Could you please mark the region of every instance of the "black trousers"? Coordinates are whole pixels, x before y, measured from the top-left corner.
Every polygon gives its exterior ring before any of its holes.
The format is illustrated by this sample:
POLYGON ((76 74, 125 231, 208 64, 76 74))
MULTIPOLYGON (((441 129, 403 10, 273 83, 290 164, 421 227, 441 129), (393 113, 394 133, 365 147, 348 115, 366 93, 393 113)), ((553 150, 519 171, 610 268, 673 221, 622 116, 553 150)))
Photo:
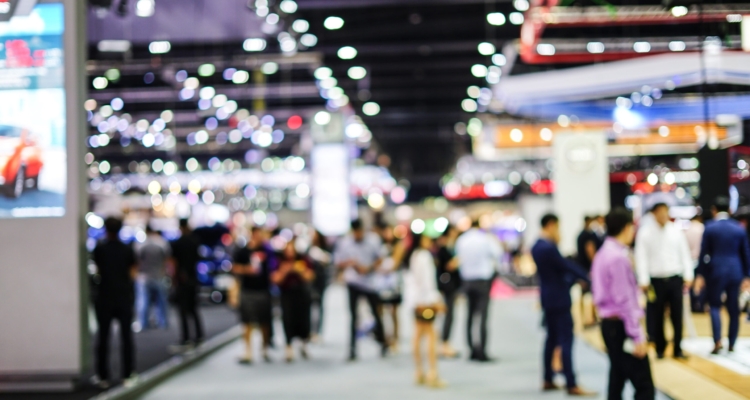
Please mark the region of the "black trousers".
POLYGON ((487 324, 490 292, 492 280, 474 280, 464 282, 464 290, 468 299, 467 339, 469 346, 472 350, 472 355, 479 356, 486 356, 487 332, 487 324), (480 320, 479 325, 479 342, 476 343, 473 332, 474 322, 474 318, 478 313, 480 320))
POLYGON ((678 355, 682 354, 681 343, 683 332, 683 293, 684 281, 682 277, 678 276, 667 278, 652 278, 651 283, 654 289, 655 295, 655 301, 649 304, 651 311, 650 321, 653 325, 649 330, 650 335, 652 335, 651 340, 655 343, 657 354, 664 354, 667 344, 664 332, 665 312, 668 306, 670 313, 670 317, 674 332, 674 354, 678 355))
POLYGON ((133 318, 133 304, 110 305, 98 304, 95 307, 97 321, 99 328, 97 339, 96 352, 96 363, 97 373, 100 379, 105 380, 110 379, 109 368, 109 345, 112 322, 116 320, 119 325, 122 368, 122 374, 123 378, 129 377, 134 371, 135 354, 133 336, 131 325, 133 318))
POLYGON ((547 332, 543 356, 544 374, 544 381, 552 383, 555 375, 552 367, 552 363, 555 347, 561 347, 563 369, 566 379, 567 388, 573 388, 577 386, 575 374, 573 369, 572 352, 574 335, 573 330, 574 326, 570 309, 556 309, 544 310, 545 321, 547 332))
POLYGON ((304 287, 289 289, 282 289, 280 298, 282 311, 282 318, 287 346, 290 345, 295 337, 305 340, 309 339, 311 328, 311 298, 309 290, 304 287))
POLYGON ((360 298, 365 298, 375 319, 375 332, 376 339, 381 345, 385 345, 385 336, 381 317, 378 311, 379 298, 377 294, 362 289, 353 285, 348 285, 349 299, 349 305, 351 318, 350 331, 350 349, 351 355, 356 355, 356 346, 358 319, 358 304, 360 298))
POLYGON ((180 313, 181 325, 181 333, 182 343, 185 343, 191 340, 189 325, 190 319, 194 323, 195 341, 201 341, 204 337, 201 319, 197 309, 198 304, 197 293, 197 286, 189 285, 184 286, 178 286, 176 296, 180 313))
POLYGON ((631 382, 635 389, 634 400, 655 400, 655 389, 652 378, 650 364, 648 356, 639 359, 623 350, 624 343, 627 338, 623 322, 618 320, 603 320, 601 324, 602 333, 610 361, 610 367, 608 393, 607 400, 621 400, 624 387, 627 381, 631 382))
POLYGON ((312 300, 311 307, 317 309, 316 317, 311 324, 312 329, 311 332, 321 336, 324 318, 324 297, 326 288, 324 287, 322 288, 317 288, 313 289, 312 300))
POLYGON ((455 302, 457 297, 459 293, 459 289, 451 289, 442 291, 446 307, 446 311, 444 317, 441 340, 444 342, 448 342, 450 338, 453 323, 454 315, 455 302))

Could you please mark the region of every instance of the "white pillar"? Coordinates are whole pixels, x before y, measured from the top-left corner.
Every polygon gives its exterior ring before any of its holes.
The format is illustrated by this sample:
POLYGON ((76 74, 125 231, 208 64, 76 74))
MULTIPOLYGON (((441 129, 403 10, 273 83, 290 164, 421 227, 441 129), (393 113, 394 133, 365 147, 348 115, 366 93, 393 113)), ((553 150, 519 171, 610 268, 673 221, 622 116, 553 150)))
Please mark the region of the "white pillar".
POLYGON ((554 174, 555 189, 554 196, 554 210, 560 219, 561 237, 560 249, 564 256, 576 253, 576 240, 578 235, 583 227, 583 220, 586 215, 606 213, 610 209, 609 169, 607 153, 607 139, 605 133, 565 133, 556 135, 553 142, 554 174))

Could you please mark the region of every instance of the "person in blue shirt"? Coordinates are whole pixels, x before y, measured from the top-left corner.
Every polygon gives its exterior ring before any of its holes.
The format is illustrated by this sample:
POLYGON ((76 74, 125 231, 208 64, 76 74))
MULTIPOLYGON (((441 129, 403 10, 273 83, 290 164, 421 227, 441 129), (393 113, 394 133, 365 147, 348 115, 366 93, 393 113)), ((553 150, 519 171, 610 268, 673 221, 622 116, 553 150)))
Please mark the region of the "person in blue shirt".
POLYGON ((729 351, 733 353, 739 330, 739 319, 740 313, 739 298, 741 288, 750 286, 750 246, 745 229, 735 220, 729 219, 729 199, 721 195, 716 201, 712 210, 715 220, 707 225, 703 237, 701 249, 700 261, 697 271, 699 278, 695 288, 697 292, 706 287, 710 309, 714 342, 715 346, 712 354, 719 354, 723 347, 721 341, 721 325, 720 312, 722 304, 722 295, 726 293, 726 307, 730 317, 728 338, 729 342, 729 351))
POLYGON ((540 288, 541 302, 545 317, 547 332, 547 337, 544 349, 544 377, 543 390, 547 391, 561 389, 553 383, 554 373, 552 366, 553 353, 556 347, 561 346, 564 372, 566 379, 568 394, 574 396, 593 396, 597 394, 585 390, 578 386, 573 368, 572 355, 573 337, 573 321, 571 311, 572 304, 570 296, 570 288, 578 280, 590 285, 590 281, 586 271, 575 263, 564 258, 559 251, 557 246, 560 240, 559 219, 555 214, 546 214, 541 221, 542 230, 541 236, 532 248, 531 253, 537 268, 537 274, 540 288))

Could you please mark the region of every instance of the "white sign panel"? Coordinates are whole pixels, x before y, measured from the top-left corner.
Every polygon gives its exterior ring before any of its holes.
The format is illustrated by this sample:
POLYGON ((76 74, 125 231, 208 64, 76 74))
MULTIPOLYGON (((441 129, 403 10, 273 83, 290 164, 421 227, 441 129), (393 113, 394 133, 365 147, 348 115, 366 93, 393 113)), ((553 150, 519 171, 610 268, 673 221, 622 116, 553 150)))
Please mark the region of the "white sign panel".
POLYGON ((316 144, 311 152, 312 175, 312 218, 314 227, 326 236, 336 236, 346 234, 350 227, 350 208, 351 204, 349 180, 349 152, 345 144, 316 144))

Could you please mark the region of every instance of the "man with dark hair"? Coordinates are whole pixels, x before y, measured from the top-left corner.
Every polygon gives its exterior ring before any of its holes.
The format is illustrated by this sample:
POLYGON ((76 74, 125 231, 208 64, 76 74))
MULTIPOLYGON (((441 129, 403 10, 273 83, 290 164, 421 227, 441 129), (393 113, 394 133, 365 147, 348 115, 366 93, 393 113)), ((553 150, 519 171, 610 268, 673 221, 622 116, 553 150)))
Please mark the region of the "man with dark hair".
POLYGON ((480 224, 478 220, 474 220, 470 229, 457 238, 455 248, 455 255, 459 264, 459 272, 468 301, 467 332, 467 341, 471 350, 470 360, 480 362, 489 362, 493 360, 486 353, 488 332, 487 323, 492 282, 496 275, 498 265, 502 256, 502 250, 498 239, 480 229, 480 224), (479 341, 475 342, 474 327, 474 321, 477 314, 479 315, 479 341))
POLYGON ((636 266, 639 283, 643 290, 649 293, 649 312, 652 316, 647 319, 649 333, 655 336, 651 338, 655 343, 658 358, 663 358, 667 345, 664 330, 664 316, 668 307, 674 333, 673 342, 673 357, 679 359, 685 358, 681 348, 681 341, 683 334, 683 295, 691 288, 694 277, 694 268, 686 236, 680 228, 671 222, 668 205, 659 202, 652 209, 653 222, 644 223, 638 232, 636 240, 635 253, 636 266))
POLYGON ((441 356, 450 358, 457 357, 459 353, 450 345, 450 337, 452 329, 454 313, 454 305, 460 291, 461 285, 461 278, 458 269, 458 261, 454 255, 455 243, 458 237, 459 233, 458 229, 453 226, 448 226, 441 236, 437 239, 436 243, 438 247, 437 256, 437 272, 438 288, 443 296, 446 308, 441 339, 441 347, 439 353, 441 356))
POLYGON ((181 321, 181 337, 183 346, 189 346, 203 341, 203 330, 199 313, 197 309, 198 303, 198 292, 199 286, 197 278, 197 265, 200 259, 199 252, 200 242, 190 228, 187 219, 182 219, 178 222, 182 236, 171 244, 173 263, 175 267, 175 274, 176 296, 179 308, 181 321), (195 331, 194 341, 191 341, 189 329, 189 319, 193 320, 195 331))
POLYGON ((639 289, 629 256, 629 247, 633 241, 635 230, 631 213, 623 208, 616 208, 607 215, 606 220, 608 237, 594 259, 592 266, 592 290, 595 304, 600 312, 602 334, 610 361, 608 399, 622 399, 622 392, 627 381, 631 382, 635 389, 635 400, 654 400, 655 392, 648 356, 648 344, 641 323, 644 313, 638 301, 639 289))
POLYGON ((601 244, 600 243, 598 235, 593 231, 592 226, 596 219, 595 217, 586 216, 584 219, 584 227, 577 239, 577 261, 582 267, 588 271, 590 270, 592 260, 601 244))
POLYGON ((573 341, 574 337, 573 330, 574 326, 571 311, 572 304, 570 296, 570 289, 574 282, 578 280, 588 283, 588 273, 579 266, 563 257, 560 253, 557 246, 560 240, 559 219, 555 214, 547 214, 541 219, 542 235, 532 248, 531 254, 537 267, 537 275, 539 280, 541 301, 547 328, 547 337, 544 349, 544 374, 543 391, 560 389, 554 384, 554 372, 552 366, 553 355, 556 347, 560 346, 562 351, 563 369, 565 374, 568 394, 574 396, 592 396, 596 394, 578 386, 573 369, 572 354, 573 341))
POLYGON ((381 356, 386 357, 388 346, 385 339, 383 325, 378 309, 379 298, 373 285, 373 274, 380 265, 382 261, 381 243, 377 234, 371 233, 366 233, 361 220, 357 219, 351 222, 351 234, 341 239, 337 244, 334 254, 334 264, 343 272, 349 294, 349 305, 351 317, 350 322, 350 348, 349 361, 357 360, 356 345, 358 318, 358 305, 361 298, 366 299, 375 320, 374 334, 381 347, 381 356))
POLYGON ((121 339, 121 350, 122 374, 128 384, 135 379, 134 345, 131 324, 133 320, 134 294, 134 281, 137 274, 137 261, 133 249, 120 241, 119 234, 123 224, 121 220, 112 217, 105 219, 106 238, 97 245, 92 254, 100 279, 97 295, 94 302, 99 331, 97 336, 96 355, 96 368, 101 387, 105 388, 109 386, 109 338, 113 319, 118 322, 121 339))
POLYGON ((700 291, 705 284, 707 291, 710 308, 714 342, 715 346, 712 354, 718 354, 722 348, 721 339, 721 321, 720 312, 722 304, 722 295, 726 294, 726 306, 730 317, 728 339, 729 337, 729 351, 733 353, 739 330, 739 318, 740 314, 739 297, 741 288, 746 289, 750 286, 750 249, 747 233, 738 222, 729 218, 729 199, 723 196, 717 199, 712 209, 715 221, 707 225, 703 236, 700 260, 698 271, 699 278, 696 284, 696 291, 700 291))

